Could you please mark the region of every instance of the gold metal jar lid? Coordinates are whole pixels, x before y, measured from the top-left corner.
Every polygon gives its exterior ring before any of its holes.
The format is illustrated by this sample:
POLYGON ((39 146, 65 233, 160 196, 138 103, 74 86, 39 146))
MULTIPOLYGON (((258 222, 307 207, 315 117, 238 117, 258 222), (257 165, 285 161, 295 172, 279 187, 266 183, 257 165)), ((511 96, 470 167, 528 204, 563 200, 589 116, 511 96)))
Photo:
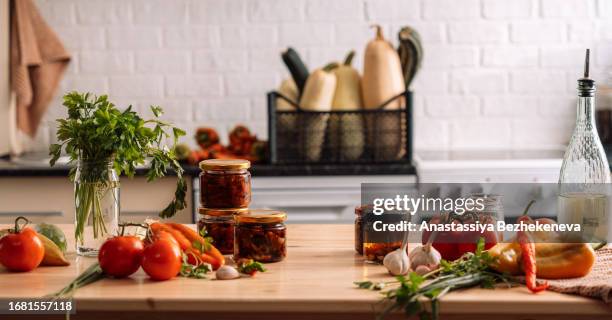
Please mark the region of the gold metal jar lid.
POLYGON ((234 216, 235 221, 239 223, 281 223, 285 221, 287 217, 286 213, 282 211, 269 209, 250 209, 247 213, 234 216))
POLYGON ((249 209, 247 208, 243 208, 221 209, 213 209, 201 207, 198 210, 200 215, 217 216, 228 216, 244 214, 248 213, 249 209))
POLYGON ((209 160, 202 160, 199 164, 200 169, 205 170, 218 170, 222 171, 225 170, 233 170, 246 169, 250 168, 250 161, 242 159, 207 159, 209 160))

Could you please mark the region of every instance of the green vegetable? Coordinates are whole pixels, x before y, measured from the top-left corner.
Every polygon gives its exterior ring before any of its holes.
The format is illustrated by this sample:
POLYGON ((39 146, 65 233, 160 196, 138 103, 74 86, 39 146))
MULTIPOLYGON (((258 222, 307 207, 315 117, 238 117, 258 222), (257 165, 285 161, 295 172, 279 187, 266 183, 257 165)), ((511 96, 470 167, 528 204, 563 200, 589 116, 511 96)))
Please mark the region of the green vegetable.
POLYGON ((206 230, 206 228, 203 228, 199 231, 199 235, 205 240, 203 241, 195 241, 191 244, 195 249, 203 253, 208 252, 211 248, 212 243, 213 245, 213 237, 209 236, 206 230))
MULTIPOLYGON (((162 218, 170 217, 187 206, 185 200, 187 186, 182 176, 183 170, 176 159, 174 148, 168 148, 162 144, 172 136, 175 145, 179 137, 185 135, 185 131, 158 120, 163 111, 159 106, 150 106, 154 119, 144 120, 130 107, 121 112, 105 95, 97 96, 87 93, 70 92, 64 96, 63 105, 67 108, 68 118, 58 119, 57 144, 51 144, 49 153, 52 157, 49 164, 54 165, 63 150, 70 156, 70 162, 85 161, 92 163, 100 163, 100 165, 82 172, 79 180, 84 182, 81 187, 75 190, 75 197, 85 203, 77 208, 77 227, 74 234, 81 242, 85 221, 92 220, 94 230, 106 231, 100 205, 100 199, 111 186, 107 179, 107 164, 110 160, 118 174, 124 173, 129 177, 133 177, 136 167, 145 163, 145 159, 150 159, 150 168, 147 173, 147 180, 152 181, 164 176, 169 166, 177 173, 177 183, 174 198, 160 214, 162 218)), ((76 168, 72 168, 70 175, 74 182, 76 168)))
POLYGON ((55 293, 45 296, 47 297, 54 298, 71 297, 77 289, 85 286, 92 283, 104 278, 104 273, 101 268, 98 262, 95 262, 83 272, 74 280, 65 287, 55 293))
POLYGON ((181 161, 186 160, 190 156, 191 152, 191 150, 189 146, 181 143, 182 144, 177 144, 174 148, 174 150, 177 160, 181 161))
POLYGON ((263 265, 262 263, 255 261, 251 259, 247 259, 243 261, 238 261, 237 266, 238 273, 239 272, 245 274, 254 275, 257 271, 261 272, 265 272, 267 271, 263 265))
POLYGON ((151 159, 150 168, 146 175, 149 182, 165 176, 168 165, 178 174, 177 185, 174 199, 159 215, 164 218, 171 217, 178 211, 186 207, 185 199, 186 185, 182 176, 183 170, 177 161, 174 151, 163 146, 164 139, 171 137, 167 131, 171 129, 174 145, 178 142, 178 138, 185 135, 185 131, 157 119, 164 112, 160 106, 150 106, 156 119, 144 120, 129 106, 123 113, 112 104, 106 95, 96 97, 89 93, 82 94, 77 92, 72 92, 65 95, 63 104, 68 110, 68 119, 57 119, 59 126, 57 134, 59 144, 52 144, 50 148, 51 165, 55 164, 63 148, 69 155, 72 162, 80 159, 114 159, 114 168, 119 174, 124 173, 129 177, 133 177, 136 166, 144 164, 147 157, 151 159))
POLYGON ((492 288, 494 284, 501 282, 509 283, 508 277, 490 270, 489 265, 495 260, 484 249, 484 239, 480 238, 475 253, 468 252, 461 258, 453 262, 442 260, 440 268, 422 276, 413 272, 409 274, 408 278, 401 276, 396 277, 397 281, 374 283, 370 281, 354 282, 359 289, 382 290, 389 284, 400 285, 396 288, 381 292, 384 296, 383 301, 388 303, 377 319, 383 319, 393 311, 404 310, 408 317, 418 315, 422 318, 429 319, 429 313, 419 299, 426 298, 430 300, 431 306, 431 318, 438 319, 439 299, 448 292, 459 289, 477 286, 485 288, 492 288), (438 276, 427 284, 423 283, 432 276, 438 276))
POLYGON ((302 96, 309 74, 308 69, 299 55, 293 48, 289 48, 281 54, 281 58, 287 67, 298 89, 298 98, 302 96))
POLYGON ((598 243, 591 243, 591 245, 594 251, 596 251, 600 249, 605 247, 607 244, 607 242, 605 241, 598 243))
POLYGON ((212 271, 211 265, 207 263, 202 263, 196 266, 189 263, 187 254, 183 253, 182 258, 182 262, 181 269, 179 274, 183 277, 191 278, 202 279, 206 278, 206 274, 212 271))
POLYGON ((44 223, 40 223, 36 225, 35 229, 38 233, 43 235, 52 241, 58 246, 62 253, 66 253, 67 243, 65 235, 61 229, 55 225, 51 224, 44 223))

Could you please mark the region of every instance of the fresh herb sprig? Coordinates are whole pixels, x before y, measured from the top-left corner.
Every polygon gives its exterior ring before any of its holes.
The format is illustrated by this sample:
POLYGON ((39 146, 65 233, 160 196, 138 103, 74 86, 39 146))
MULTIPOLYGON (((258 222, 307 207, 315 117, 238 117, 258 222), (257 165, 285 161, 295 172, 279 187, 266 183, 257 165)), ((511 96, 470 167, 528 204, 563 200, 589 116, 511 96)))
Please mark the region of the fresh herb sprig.
POLYGON ((412 272, 407 277, 401 276, 396 277, 396 281, 381 282, 375 283, 371 281, 354 282, 359 289, 379 290, 384 296, 382 303, 386 305, 376 319, 383 319, 392 312, 402 310, 409 316, 419 315, 420 319, 438 319, 439 299, 449 292, 464 288, 479 286, 485 288, 492 288, 497 283, 503 282, 510 285, 508 277, 490 270, 489 265, 495 260, 484 249, 484 239, 480 238, 475 253, 468 252, 461 258, 452 262, 442 260, 440 268, 422 276, 412 272), (430 302, 431 313, 421 302, 420 298, 427 298, 430 302), (396 285, 397 287, 383 291, 388 285, 396 285), (426 280, 435 276, 432 281, 425 283, 426 280))
POLYGON ((266 272, 267 270, 262 263, 255 261, 251 259, 244 259, 237 262, 237 268, 238 272, 245 274, 251 275, 251 276, 255 275, 258 271, 261 272, 266 272))
POLYGON ((206 230, 206 228, 202 228, 199 232, 199 235, 205 240, 203 241, 194 241, 192 244, 193 247, 199 251, 203 253, 207 252, 210 250, 213 243, 213 237, 209 236, 206 230))
MULTIPOLYGON (((74 162, 78 160, 93 161, 112 160, 114 168, 118 173, 133 177, 137 166, 144 164, 146 159, 150 159, 150 167, 146 176, 148 181, 153 181, 166 175, 168 166, 174 170, 178 178, 173 200, 158 214, 163 218, 170 217, 187 206, 185 199, 187 186, 183 178, 183 169, 179 164, 174 153, 174 148, 168 148, 163 145, 165 139, 172 137, 173 143, 177 143, 179 137, 185 135, 184 131, 158 119, 163 113, 162 107, 154 106, 149 107, 155 118, 147 120, 142 119, 130 106, 122 112, 110 101, 106 95, 96 96, 89 93, 70 92, 63 97, 63 104, 67 109, 69 116, 65 119, 58 119, 57 143, 50 145, 51 165, 55 165, 63 149, 70 157, 70 161, 74 162)), ((70 176, 74 178, 75 168, 73 168, 70 176)), ((89 177, 94 181, 99 177, 89 177)))
POLYGON ((205 279, 207 274, 212 271, 212 266, 207 263, 200 263, 196 265, 189 263, 189 259, 187 254, 183 253, 182 258, 182 262, 181 269, 179 274, 183 277, 201 279, 205 279))

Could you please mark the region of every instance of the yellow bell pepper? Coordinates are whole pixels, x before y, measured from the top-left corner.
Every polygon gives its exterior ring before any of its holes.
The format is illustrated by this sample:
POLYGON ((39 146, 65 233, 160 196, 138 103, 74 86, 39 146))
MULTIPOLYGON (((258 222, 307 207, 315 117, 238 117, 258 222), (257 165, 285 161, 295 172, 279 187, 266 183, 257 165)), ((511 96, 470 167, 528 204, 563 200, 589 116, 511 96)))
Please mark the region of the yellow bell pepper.
MULTIPOLYGON (((580 277, 587 275, 591 270, 595 262, 595 252, 589 243, 535 243, 536 259, 536 277, 548 279, 560 279, 580 277)), ((499 272, 515 275, 522 274, 522 256, 520 245, 516 242, 500 243, 489 249, 489 254, 496 259, 491 268, 499 272)))
POLYGON ((511 242, 507 243, 498 243, 494 246, 488 250, 490 256, 494 257, 495 259, 491 267, 495 270, 502 273, 506 273, 512 275, 517 275, 521 273, 521 266, 520 261, 521 257, 521 253, 520 245, 516 242, 511 242))

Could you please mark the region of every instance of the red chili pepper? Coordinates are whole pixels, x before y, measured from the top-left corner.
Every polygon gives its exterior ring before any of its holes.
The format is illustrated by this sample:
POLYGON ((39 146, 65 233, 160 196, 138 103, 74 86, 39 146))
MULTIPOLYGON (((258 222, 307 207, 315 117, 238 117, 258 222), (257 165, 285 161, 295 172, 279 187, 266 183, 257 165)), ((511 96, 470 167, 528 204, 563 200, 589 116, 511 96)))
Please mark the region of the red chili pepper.
MULTIPOLYGON (((526 284, 529 290, 535 293, 546 290, 549 285, 547 281, 538 286, 536 281, 537 279, 536 275, 537 271, 536 266, 535 250, 535 246, 528 233, 523 231, 518 231, 517 235, 517 239, 520 245, 522 253, 522 259, 523 267, 525 274, 526 284)), ((523 216, 517 220, 520 224, 521 222, 525 223, 531 219, 527 216, 523 216)))

